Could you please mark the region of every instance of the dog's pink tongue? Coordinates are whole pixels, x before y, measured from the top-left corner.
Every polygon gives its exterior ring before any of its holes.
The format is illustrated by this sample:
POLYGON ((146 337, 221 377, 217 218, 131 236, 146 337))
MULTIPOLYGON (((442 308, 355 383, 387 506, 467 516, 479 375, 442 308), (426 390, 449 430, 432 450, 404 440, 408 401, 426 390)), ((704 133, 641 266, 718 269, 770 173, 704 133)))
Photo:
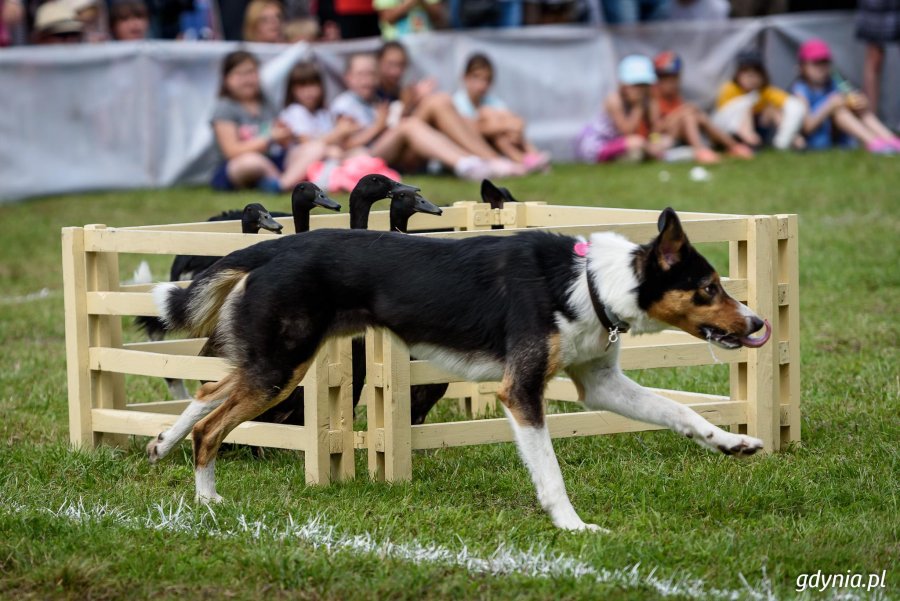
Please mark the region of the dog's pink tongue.
POLYGON ((758 348, 763 346, 769 339, 771 335, 772 328, 768 320, 764 320, 765 332, 760 338, 753 338, 749 336, 740 338, 739 340, 742 345, 752 348, 758 348))

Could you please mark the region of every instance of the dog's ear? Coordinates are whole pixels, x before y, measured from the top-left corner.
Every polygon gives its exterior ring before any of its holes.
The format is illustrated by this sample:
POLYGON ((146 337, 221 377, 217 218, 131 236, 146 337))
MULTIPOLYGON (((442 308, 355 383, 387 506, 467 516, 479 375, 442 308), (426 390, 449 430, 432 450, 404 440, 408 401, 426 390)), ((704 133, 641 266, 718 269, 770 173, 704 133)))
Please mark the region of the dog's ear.
POLYGON ((659 235, 655 244, 657 259, 661 268, 666 271, 681 261, 682 251, 688 246, 688 241, 676 212, 671 207, 667 207, 661 214, 658 220, 659 235))
POLYGON ((481 197, 483 202, 490 204, 492 209, 502 209, 505 198, 501 190, 496 187, 489 179, 483 179, 481 186, 481 197))

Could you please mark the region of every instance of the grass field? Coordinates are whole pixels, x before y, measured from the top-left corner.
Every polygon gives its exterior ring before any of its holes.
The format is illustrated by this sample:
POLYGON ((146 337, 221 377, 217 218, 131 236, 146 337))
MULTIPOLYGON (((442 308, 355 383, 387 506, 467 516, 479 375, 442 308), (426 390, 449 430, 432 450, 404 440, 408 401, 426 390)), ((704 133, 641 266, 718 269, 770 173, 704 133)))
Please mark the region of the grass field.
MULTIPOLYGON (((103 223, 116 226, 191 221, 258 199, 273 210, 289 210, 287 200, 248 194, 222 196, 203 189, 82 194, 0 207, 0 565, 0 598, 299 598, 303 599, 546 598, 654 599, 666 594, 693 599, 793 598, 800 573, 887 573, 881 599, 898 596, 900 445, 900 319, 900 162, 896 159, 851 154, 766 155, 753 162, 716 166, 711 183, 690 182, 685 165, 558 166, 552 174, 507 182, 520 200, 622 207, 800 215, 803 389, 802 445, 772 456, 738 460, 713 454, 668 431, 560 441, 555 445, 573 503, 583 518, 612 530, 610 534, 567 534, 555 530, 536 502, 533 488, 512 444, 415 454, 413 483, 389 485, 359 479, 327 488, 305 487, 302 455, 270 450, 261 461, 244 449, 227 450, 218 463, 219 491, 228 501, 211 512, 194 505, 189 445, 156 467, 146 464, 141 438, 125 449, 75 453, 68 449, 64 339, 59 239, 61 226, 103 223), (658 176, 663 168, 672 175, 666 184, 658 176)), ((633 373, 643 383, 718 393, 727 392, 727 369, 715 367, 633 373)), ((445 178, 414 178, 428 198, 441 204, 475 197, 478 186, 445 178)), ((163 398, 164 384, 149 378, 128 380, 135 401, 163 398)), ((805 594, 812 598, 866 598, 874 594, 848 589, 805 594)), ((154 274, 166 273, 165 259, 152 261, 154 274)), ((727 272, 720 248, 711 257, 727 272)), ((138 262, 123 261, 123 278, 138 262)), ((358 455, 358 473, 365 473, 362 453, 358 455)))

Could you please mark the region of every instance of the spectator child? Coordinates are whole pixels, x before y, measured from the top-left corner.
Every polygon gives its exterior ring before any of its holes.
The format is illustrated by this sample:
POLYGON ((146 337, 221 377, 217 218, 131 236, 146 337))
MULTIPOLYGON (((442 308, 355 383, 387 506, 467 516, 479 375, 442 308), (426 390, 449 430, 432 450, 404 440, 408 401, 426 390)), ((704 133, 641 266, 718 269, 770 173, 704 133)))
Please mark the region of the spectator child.
POLYGON ((344 149, 365 148, 371 155, 382 159, 389 164, 398 164, 407 169, 417 169, 421 167, 423 160, 436 160, 453 169, 458 176, 468 179, 477 180, 497 175, 486 161, 465 151, 446 136, 415 116, 405 117, 394 127, 388 127, 388 102, 377 99, 378 78, 376 56, 369 54, 354 54, 348 60, 344 78, 348 90, 339 95, 332 103, 332 109, 340 126, 345 126, 353 130, 344 143, 344 149))
POLYGON ((602 109, 598 116, 581 130, 576 141, 576 155, 585 162, 607 162, 626 157, 634 159, 649 158, 661 158, 672 142, 658 131, 659 107, 651 92, 651 87, 657 80, 652 62, 649 58, 639 55, 628 55, 618 65, 618 90, 610 94, 604 101, 602 109))
POLYGON ((220 162, 211 182, 214 189, 225 191, 255 186, 265 191, 275 193, 290 189, 306 176, 304 150, 301 146, 286 152, 293 136, 289 128, 276 119, 276 111, 266 100, 260 87, 258 61, 254 55, 244 50, 228 53, 223 62, 221 88, 211 121, 220 162))
POLYGON ((886 127, 882 124, 869 108, 866 97, 857 91, 841 91, 832 70, 832 58, 830 49, 826 43, 819 39, 810 39, 801 46, 798 53, 799 76, 790 89, 809 108, 803 123, 802 132, 806 139, 807 148, 817 150, 830 148, 834 145, 847 146, 850 141, 848 135, 858 139, 871 152, 879 154, 892 154, 900 152, 900 140, 886 127))
POLYGON ((285 103, 286 107, 279 116, 280 121, 289 127, 295 138, 302 145, 317 145, 321 149, 317 157, 309 159, 331 158, 338 159, 343 155, 341 144, 350 132, 346 127, 336 128, 334 115, 325 105, 325 92, 322 74, 313 63, 303 62, 294 66, 289 75, 285 103))
POLYGON ((146 40, 150 25, 149 16, 146 6, 142 0, 119 0, 110 6, 110 31, 114 40, 122 41, 146 40))
POLYGON ((672 137, 674 141, 688 144, 692 148, 696 162, 707 164, 719 162, 718 154, 708 147, 701 136, 704 132, 713 142, 723 145, 729 154, 742 158, 752 158, 753 153, 747 146, 739 143, 730 135, 713 125, 708 116, 695 105, 684 101, 680 92, 680 77, 684 61, 673 51, 663 51, 654 58, 654 68, 658 80, 655 89, 656 99, 659 105, 662 133, 672 137))
POLYGON ((76 12, 66 0, 51 0, 42 4, 37 8, 34 25, 33 38, 34 43, 42 45, 81 43, 84 29, 82 22, 77 19, 76 12))
POLYGON ((474 123, 480 133, 504 156, 517 163, 521 163, 529 171, 536 171, 546 169, 551 161, 549 155, 541 152, 526 139, 524 134, 525 126, 524 120, 510 111, 504 102, 490 92, 490 88, 493 82, 494 68, 488 57, 483 54, 474 54, 467 62, 464 73, 463 82, 464 86, 453 95, 454 106, 461 115, 474 123))
POLYGON ((376 54, 378 69, 378 85, 376 93, 379 99, 389 102, 388 127, 396 125, 402 117, 412 116, 419 119, 451 140, 466 152, 487 161, 498 177, 524 174, 526 170, 523 165, 502 157, 500 153, 485 140, 473 122, 464 118, 456 109, 451 95, 437 89, 437 82, 432 78, 423 79, 404 86, 404 80, 410 60, 405 47, 399 41, 388 41, 383 44, 376 54))
POLYGON ((805 112, 802 102, 780 89, 770 84, 769 77, 760 54, 755 51, 746 51, 738 55, 734 78, 721 87, 717 102, 717 110, 713 117, 713 123, 752 147, 759 147, 771 137, 771 144, 777 149, 783 150, 792 147, 800 148, 803 144, 802 138, 798 136, 805 112))

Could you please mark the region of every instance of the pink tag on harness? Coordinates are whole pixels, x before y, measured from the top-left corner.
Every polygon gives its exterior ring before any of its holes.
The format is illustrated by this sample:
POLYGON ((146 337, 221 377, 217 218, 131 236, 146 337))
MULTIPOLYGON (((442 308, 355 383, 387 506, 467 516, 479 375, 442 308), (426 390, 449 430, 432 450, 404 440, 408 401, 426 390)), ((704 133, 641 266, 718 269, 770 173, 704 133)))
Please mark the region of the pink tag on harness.
POLYGON ((583 257, 587 256, 588 251, 590 247, 589 243, 585 242, 579 242, 574 245, 574 251, 576 255, 583 257))

